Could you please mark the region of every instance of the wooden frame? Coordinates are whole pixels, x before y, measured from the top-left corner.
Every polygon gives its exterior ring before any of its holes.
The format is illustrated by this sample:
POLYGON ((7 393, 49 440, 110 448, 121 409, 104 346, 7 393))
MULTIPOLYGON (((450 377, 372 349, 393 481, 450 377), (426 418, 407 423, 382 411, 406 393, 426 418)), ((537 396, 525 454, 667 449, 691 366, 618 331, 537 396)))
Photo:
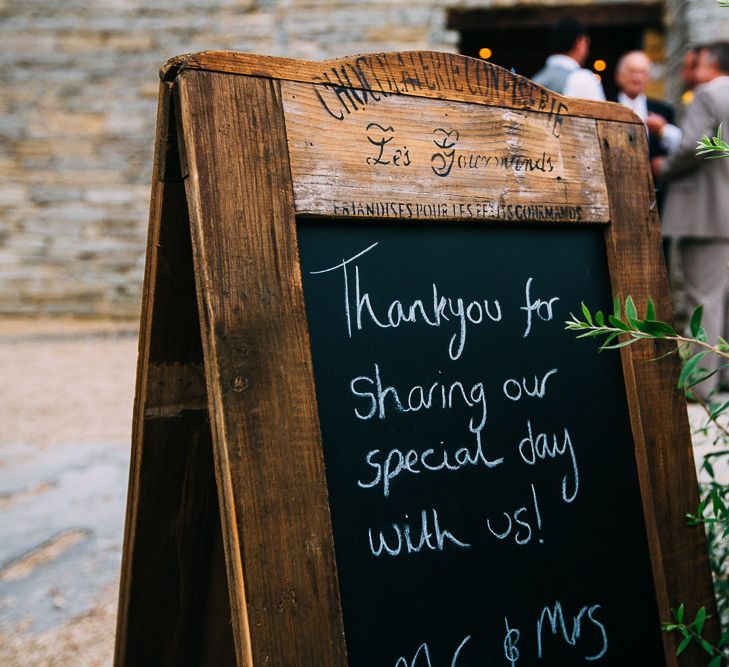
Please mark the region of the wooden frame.
MULTIPOLYGON (((588 175, 561 163, 567 181, 561 203, 577 201, 579 212, 551 213, 560 202, 540 185, 522 203, 516 190, 514 207, 535 199, 543 208, 529 209, 536 219, 603 225, 613 294, 632 295, 641 309, 652 296, 660 313, 671 312, 643 126, 624 106, 562 98, 521 77, 467 57, 422 52, 366 55, 319 64, 225 52, 206 52, 172 59, 162 69, 134 420, 132 456, 115 661, 117 665, 159 664, 318 665, 347 665, 326 481, 295 229, 295 215, 428 218, 432 209, 408 212, 343 205, 344 201, 373 199, 386 188, 389 198, 407 200, 405 181, 360 173, 353 187, 357 166, 335 148, 351 129, 343 119, 384 105, 406 124, 410 101, 426 114, 460 106, 465 119, 487 106, 508 115, 510 123, 564 152, 590 148, 583 157, 594 167, 588 175), (274 445, 284 439, 296 453, 295 464, 274 445)), ((658 363, 643 363, 669 351, 669 344, 648 342, 622 349, 621 354, 658 607, 661 618, 668 619, 670 606, 684 600, 688 609, 714 605, 703 529, 685 527, 685 514, 697 504, 697 488, 684 400, 675 386, 680 364, 674 355, 658 363)), ((463 205, 483 199, 467 175, 443 189, 450 201, 463 205)), ((482 206, 477 217, 519 222, 515 209, 482 206)), ((677 665, 674 636, 663 635, 666 665, 677 665)), ((701 653, 688 651, 680 665, 703 665, 701 653)), ((443 219, 466 218, 463 207, 447 209, 443 219)), ((419 137, 405 133, 412 147, 419 137)), ((428 204, 426 188, 417 195, 428 204)), ((440 161, 422 167, 438 170, 440 161)))

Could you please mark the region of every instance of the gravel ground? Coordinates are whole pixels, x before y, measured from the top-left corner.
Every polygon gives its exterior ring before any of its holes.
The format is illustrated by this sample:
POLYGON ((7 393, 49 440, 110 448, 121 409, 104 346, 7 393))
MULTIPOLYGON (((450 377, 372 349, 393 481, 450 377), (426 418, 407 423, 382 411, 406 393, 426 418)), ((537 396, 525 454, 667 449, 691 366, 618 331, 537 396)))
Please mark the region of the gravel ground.
MULTIPOLYGON (((0 320, 0 513, 0 664, 4 667, 62 666, 66 667, 111 665, 118 579, 128 470, 131 422, 138 334, 134 325, 114 322, 47 320, 0 320)), ((701 408, 690 406, 690 418, 696 428, 702 424, 701 408)), ((729 469, 720 473, 729 480, 729 469)))
POLYGON ((8 667, 110 665, 112 657, 118 580, 128 469, 137 344, 136 325, 112 322, 0 320, 0 508, 0 665, 8 667))

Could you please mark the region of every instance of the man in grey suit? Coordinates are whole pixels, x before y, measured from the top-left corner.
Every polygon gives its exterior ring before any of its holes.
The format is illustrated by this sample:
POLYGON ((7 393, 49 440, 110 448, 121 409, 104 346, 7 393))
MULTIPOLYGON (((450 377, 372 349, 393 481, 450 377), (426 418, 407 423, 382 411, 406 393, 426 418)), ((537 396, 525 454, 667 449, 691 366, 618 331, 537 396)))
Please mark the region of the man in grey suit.
MULTIPOLYGON (((697 142, 705 135, 713 137, 722 123, 725 131, 729 129, 729 42, 715 42, 702 47, 698 54, 695 72, 697 84, 694 97, 681 124, 682 138, 679 147, 668 157, 654 158, 652 163, 655 176, 671 182, 666 200, 662 223, 663 235, 680 240, 678 245, 685 281, 686 304, 691 310, 704 303, 704 327, 710 342, 715 343, 719 336, 729 339, 727 327, 727 304, 729 287, 729 159, 708 159, 696 155, 697 142)), ((728 368, 699 385, 700 393, 705 396, 729 379, 728 368)), ((702 364, 711 370, 718 369, 720 360, 709 354, 702 364)))

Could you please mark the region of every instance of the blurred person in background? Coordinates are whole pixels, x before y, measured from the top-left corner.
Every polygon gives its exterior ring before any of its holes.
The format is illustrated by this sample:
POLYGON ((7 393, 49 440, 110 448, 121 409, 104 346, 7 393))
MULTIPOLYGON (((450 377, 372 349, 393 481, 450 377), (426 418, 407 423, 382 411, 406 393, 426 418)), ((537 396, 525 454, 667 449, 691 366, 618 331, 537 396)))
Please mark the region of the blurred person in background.
MULTIPOLYGON (((660 111, 650 112, 646 122, 652 137, 656 137, 662 146, 668 154, 675 152, 680 145, 681 137, 681 129, 674 124, 673 118, 660 113, 660 111)), ((680 72, 685 91, 681 98, 681 102, 684 108, 693 100, 693 91, 697 84, 695 73, 698 61, 698 55, 703 46, 695 45, 687 50, 683 58, 680 72)), ((651 153, 651 158, 660 155, 651 153)))
MULTIPOLYGON (((624 54, 617 63, 615 73, 615 80, 619 90, 615 100, 630 108, 646 125, 648 133, 649 158, 668 155, 671 144, 671 139, 675 140, 676 132, 680 142, 680 131, 674 124, 674 111, 672 106, 665 102, 647 97, 646 91, 651 79, 651 61, 647 54, 642 51, 635 50, 624 54)), ((659 211, 662 211, 666 184, 661 179, 655 179, 655 187, 659 211)))
POLYGON ((615 80, 619 90, 615 101, 619 102, 633 110, 646 125, 649 132, 649 153, 650 157, 664 156, 668 154, 666 142, 662 140, 662 134, 654 130, 658 118, 662 119, 659 124, 664 128, 669 125, 674 127, 674 111, 672 106, 663 101, 647 97, 646 91, 651 79, 651 68, 652 64, 646 53, 636 50, 624 54, 618 61, 615 72, 615 80))
POLYGON ((693 90, 697 84, 695 77, 695 71, 698 58, 698 54, 703 47, 700 45, 693 45, 687 49, 682 62, 680 73, 684 86, 684 93, 681 99, 682 104, 686 106, 693 100, 693 90))
POLYGON ((533 81, 559 94, 574 97, 599 100, 605 100, 605 96, 601 83, 591 71, 583 68, 589 53, 590 41, 586 28, 578 21, 571 17, 565 17, 558 20, 552 27, 550 34, 550 55, 547 59, 544 67, 534 75, 533 81))
MULTIPOLYGON (((663 219, 663 235, 678 239, 679 256, 684 276, 685 298, 690 311, 704 304, 704 325, 709 341, 716 342, 719 336, 728 338, 727 317, 727 298, 729 294, 729 159, 707 159, 696 154, 697 142, 704 136, 714 137, 720 125, 729 129, 729 42, 721 41, 705 45, 699 49, 693 74, 696 85, 694 97, 681 123, 682 136, 679 146, 668 157, 653 157, 652 165, 655 176, 670 182, 663 219)), ((704 397, 729 379, 729 369, 724 369, 697 387, 704 397)), ((710 370, 717 370, 720 365, 718 355, 708 355, 701 363, 710 370)))

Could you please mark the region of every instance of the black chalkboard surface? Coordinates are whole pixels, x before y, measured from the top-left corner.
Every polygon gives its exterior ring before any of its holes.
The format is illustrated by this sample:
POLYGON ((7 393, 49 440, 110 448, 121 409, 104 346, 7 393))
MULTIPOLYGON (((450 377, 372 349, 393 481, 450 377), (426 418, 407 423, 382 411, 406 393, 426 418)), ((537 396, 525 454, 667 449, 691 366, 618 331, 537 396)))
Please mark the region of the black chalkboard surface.
POLYGON ((594 226, 525 227, 489 225, 320 222, 306 219, 298 222, 298 237, 349 663, 353 667, 458 667, 488 665, 661 665, 664 659, 619 353, 597 353, 594 343, 577 341, 563 323, 582 301, 609 310, 610 294, 602 228, 594 226))

